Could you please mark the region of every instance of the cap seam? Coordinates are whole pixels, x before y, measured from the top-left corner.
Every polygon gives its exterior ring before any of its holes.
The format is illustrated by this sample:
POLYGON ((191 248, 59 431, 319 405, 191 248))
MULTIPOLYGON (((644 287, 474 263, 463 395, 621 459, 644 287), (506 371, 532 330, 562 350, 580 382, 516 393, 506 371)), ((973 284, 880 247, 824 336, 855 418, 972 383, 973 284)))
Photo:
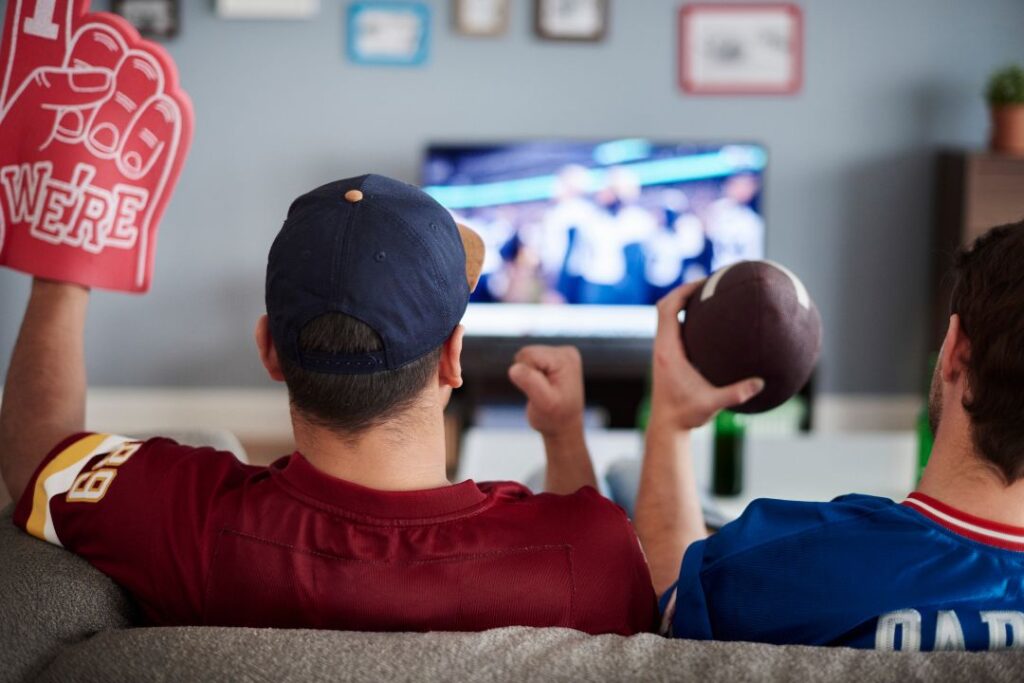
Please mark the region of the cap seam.
MULTIPOLYGON (((330 276, 331 305, 337 305, 336 301, 340 298, 338 289, 339 281, 338 275, 340 267, 348 262, 349 239, 358 205, 350 206, 342 235, 335 235, 336 245, 335 252, 332 256, 332 266, 330 276), (341 240, 340 248, 337 245, 337 239, 341 240)), ((336 204, 336 210, 345 206, 339 200, 336 204)))
MULTIPOLYGON (((439 290, 437 281, 441 281, 447 292, 448 282, 438 267, 435 259, 425 240, 419 234, 403 217, 391 210, 386 205, 381 205, 377 208, 388 214, 398 222, 402 224, 407 231, 412 235, 422 249, 425 254, 429 255, 430 266, 435 278, 431 284, 436 294, 441 294, 441 290, 439 290)), ((442 305, 445 309, 445 312, 449 318, 452 313, 449 300, 447 296, 440 296, 442 305)))

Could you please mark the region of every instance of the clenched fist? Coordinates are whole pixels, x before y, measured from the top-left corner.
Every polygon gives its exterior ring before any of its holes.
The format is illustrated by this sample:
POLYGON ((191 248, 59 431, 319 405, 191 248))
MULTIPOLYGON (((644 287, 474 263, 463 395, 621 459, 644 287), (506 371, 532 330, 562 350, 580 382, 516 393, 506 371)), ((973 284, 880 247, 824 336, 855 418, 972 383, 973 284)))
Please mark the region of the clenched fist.
POLYGON ((528 397, 527 415, 530 425, 544 436, 551 437, 572 432, 582 433, 583 423, 584 393, 581 357, 577 349, 570 346, 557 347, 535 345, 525 347, 516 354, 514 363, 509 369, 509 379, 528 397))
POLYGON ((536 345, 522 348, 516 355, 514 364, 509 368, 509 379, 527 396, 527 415, 530 425, 544 437, 547 466, 544 489, 550 493, 569 494, 584 486, 598 487, 583 432, 584 387, 580 354, 575 347, 567 346, 556 347, 536 345))

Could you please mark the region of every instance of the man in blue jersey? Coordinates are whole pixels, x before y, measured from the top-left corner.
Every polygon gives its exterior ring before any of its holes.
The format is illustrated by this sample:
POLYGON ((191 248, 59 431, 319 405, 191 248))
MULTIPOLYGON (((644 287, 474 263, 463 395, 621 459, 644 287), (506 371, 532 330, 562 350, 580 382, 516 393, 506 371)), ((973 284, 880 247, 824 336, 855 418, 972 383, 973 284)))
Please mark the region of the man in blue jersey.
POLYGON ((664 629, 674 637, 862 647, 884 650, 977 650, 1024 647, 1024 269, 1024 222, 992 230, 956 257, 950 319, 932 384, 929 408, 936 443, 918 489, 900 503, 865 495, 847 495, 825 504, 758 499, 738 519, 707 538, 691 465, 688 434, 723 408, 746 400, 763 386, 756 378, 724 389, 709 385, 685 358, 676 317, 695 286, 677 288, 659 304, 659 328, 654 352, 653 403, 635 519, 661 602, 664 629))

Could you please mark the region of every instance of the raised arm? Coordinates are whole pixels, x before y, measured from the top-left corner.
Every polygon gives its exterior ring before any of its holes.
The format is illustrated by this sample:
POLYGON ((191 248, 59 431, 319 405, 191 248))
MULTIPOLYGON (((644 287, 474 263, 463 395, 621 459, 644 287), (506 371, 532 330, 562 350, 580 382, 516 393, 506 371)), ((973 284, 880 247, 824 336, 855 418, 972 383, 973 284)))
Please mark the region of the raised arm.
POLYGON ((569 346, 556 347, 535 345, 525 347, 518 352, 509 372, 510 379, 528 398, 527 415, 530 425, 543 436, 547 460, 545 491, 569 495, 584 486, 598 486, 583 431, 584 394, 581 359, 577 348, 569 346))
POLYGON ((678 316, 689 298, 703 283, 699 282, 681 286, 669 293, 658 304, 658 329, 654 344, 652 380, 652 404, 635 514, 635 525, 647 558, 655 590, 661 596, 677 578, 685 550, 690 544, 705 537, 706 531, 693 470, 689 431, 706 423, 721 409, 747 401, 764 388, 763 380, 754 377, 720 389, 708 383, 688 361, 683 344, 678 316))
POLYGON ((84 429, 85 413, 86 373, 84 361, 84 327, 90 290, 77 285, 34 279, 28 304, 6 376, 0 418, 0 469, 8 491, 15 502, 19 500, 35 469, 50 450, 62 439, 84 429))

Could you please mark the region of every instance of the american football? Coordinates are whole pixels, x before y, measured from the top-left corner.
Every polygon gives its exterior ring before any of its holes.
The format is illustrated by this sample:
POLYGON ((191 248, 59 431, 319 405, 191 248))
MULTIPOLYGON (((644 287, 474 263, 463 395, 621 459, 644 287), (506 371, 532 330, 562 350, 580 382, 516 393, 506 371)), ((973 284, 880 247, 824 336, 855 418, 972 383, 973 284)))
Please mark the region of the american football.
POLYGON ((717 386, 723 386, 750 377, 761 377, 765 382, 765 389, 753 399, 731 410, 746 413, 764 412, 780 405, 791 397, 807 382, 820 354, 822 331, 820 315, 806 288, 796 275, 781 265, 768 261, 745 261, 717 270, 689 300, 682 325, 684 345, 690 360, 706 379, 717 386))

